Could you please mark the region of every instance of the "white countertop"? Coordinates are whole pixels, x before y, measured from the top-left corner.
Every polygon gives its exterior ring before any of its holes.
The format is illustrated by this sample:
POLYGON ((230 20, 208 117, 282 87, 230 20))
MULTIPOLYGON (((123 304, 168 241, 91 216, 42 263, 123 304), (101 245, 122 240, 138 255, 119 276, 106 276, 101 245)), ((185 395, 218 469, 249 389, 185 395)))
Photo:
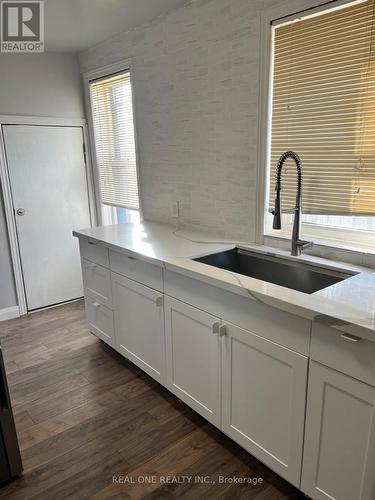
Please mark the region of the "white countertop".
POLYGON ((361 268, 344 263, 340 263, 310 256, 292 257, 287 252, 273 248, 241 242, 220 241, 202 232, 176 228, 172 226, 144 221, 138 224, 131 223, 98 227, 74 231, 72 235, 90 240, 116 251, 135 255, 139 258, 151 262, 164 268, 247 297, 311 320, 317 320, 346 332, 375 341, 375 274, 369 269, 361 268), (312 294, 307 294, 249 277, 194 261, 192 259, 213 253, 232 249, 236 246, 260 252, 284 256, 289 259, 298 260, 341 271, 353 271, 359 274, 312 294))

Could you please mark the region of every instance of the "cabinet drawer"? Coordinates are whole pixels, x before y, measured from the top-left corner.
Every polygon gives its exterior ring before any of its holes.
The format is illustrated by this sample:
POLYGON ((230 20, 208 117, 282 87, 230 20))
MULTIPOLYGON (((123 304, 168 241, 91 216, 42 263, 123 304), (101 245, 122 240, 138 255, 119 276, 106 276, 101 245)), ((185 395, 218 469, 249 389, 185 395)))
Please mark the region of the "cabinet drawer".
POLYGON ((112 347, 115 347, 113 311, 100 304, 92 298, 86 295, 85 300, 86 315, 90 331, 112 347))
POLYGON ((129 278, 159 291, 163 291, 163 281, 162 268, 141 260, 135 257, 124 254, 121 254, 117 252, 109 251, 110 259, 110 264, 111 270, 118 274, 129 278))
POLYGON ((112 308, 112 302, 111 281, 109 269, 82 258, 83 284, 84 282, 85 295, 89 295, 98 302, 107 307, 112 308))
POLYGON ((313 321, 312 333, 311 352, 311 358, 316 361, 333 368, 354 378, 375 386, 375 343, 367 340, 354 337, 337 330, 318 323, 313 321))
POLYGON ((90 261, 98 264, 105 267, 109 268, 109 252, 107 248, 103 247, 98 244, 89 242, 81 238, 79 242, 80 248, 81 257, 90 261))

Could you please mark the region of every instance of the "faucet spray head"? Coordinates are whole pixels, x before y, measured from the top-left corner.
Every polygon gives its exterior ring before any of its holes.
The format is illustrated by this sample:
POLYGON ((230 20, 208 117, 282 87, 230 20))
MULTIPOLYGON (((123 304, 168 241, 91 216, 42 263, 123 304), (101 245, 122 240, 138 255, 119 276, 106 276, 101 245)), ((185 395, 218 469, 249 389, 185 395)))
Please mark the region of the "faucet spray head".
POLYGON ((278 197, 276 197, 275 202, 275 207, 273 212, 272 212, 274 216, 273 221, 273 229, 276 230, 280 230, 281 228, 281 207, 280 198, 278 197))

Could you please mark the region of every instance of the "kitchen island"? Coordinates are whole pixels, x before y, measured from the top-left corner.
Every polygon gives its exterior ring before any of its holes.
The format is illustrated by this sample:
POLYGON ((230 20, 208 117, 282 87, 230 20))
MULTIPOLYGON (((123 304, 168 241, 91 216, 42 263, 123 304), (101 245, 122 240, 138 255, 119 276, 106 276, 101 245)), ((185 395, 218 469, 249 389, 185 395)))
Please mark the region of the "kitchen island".
POLYGON ((256 457, 311 497, 319 499, 327 498, 372 500, 375 492, 375 344, 375 276, 370 270, 307 256, 292 258, 330 270, 347 272, 353 276, 317 292, 308 294, 198 262, 192 259, 238 247, 290 259, 286 252, 240 242, 221 241, 197 231, 189 231, 162 224, 145 222, 93 228, 74 232, 80 242, 87 317, 92 332, 142 369, 256 457))

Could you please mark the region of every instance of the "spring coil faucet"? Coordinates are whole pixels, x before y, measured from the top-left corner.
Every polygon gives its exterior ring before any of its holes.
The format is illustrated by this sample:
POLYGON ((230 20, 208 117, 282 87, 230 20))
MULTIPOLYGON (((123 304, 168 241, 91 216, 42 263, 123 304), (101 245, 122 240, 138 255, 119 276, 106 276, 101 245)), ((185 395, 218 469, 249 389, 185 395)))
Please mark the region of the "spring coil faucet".
POLYGON ((300 256, 302 252, 305 248, 311 248, 314 244, 311 242, 304 241, 300 239, 301 229, 302 205, 302 165, 299 156, 293 151, 286 151, 279 158, 276 169, 276 182, 275 189, 276 193, 275 202, 275 207, 272 213, 274 215, 273 224, 273 229, 277 230, 281 230, 281 201, 280 197, 281 187, 281 175, 284 164, 287 159, 293 159, 296 165, 297 171, 297 183, 296 204, 294 210, 294 219, 292 235, 291 250, 291 256, 300 256))

